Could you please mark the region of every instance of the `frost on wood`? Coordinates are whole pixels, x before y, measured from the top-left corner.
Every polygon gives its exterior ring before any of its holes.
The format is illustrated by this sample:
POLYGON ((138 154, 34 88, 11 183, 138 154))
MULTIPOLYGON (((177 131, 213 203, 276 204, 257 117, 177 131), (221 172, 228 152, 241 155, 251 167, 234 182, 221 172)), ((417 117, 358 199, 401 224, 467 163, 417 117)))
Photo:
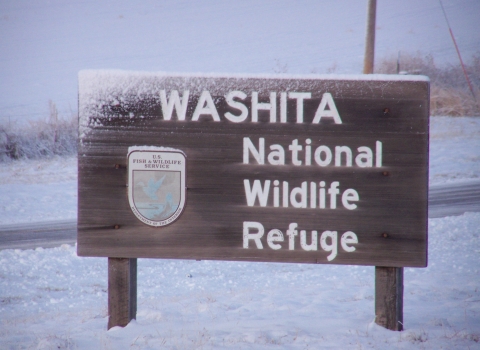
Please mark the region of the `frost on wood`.
MULTIPOLYGON (((162 114, 161 92, 164 91, 168 97, 174 89, 181 94, 188 90, 191 102, 196 102, 205 90, 212 96, 215 106, 231 91, 241 91, 250 97, 254 91, 261 96, 267 96, 272 91, 289 93, 310 91, 312 99, 320 99, 325 92, 335 91, 335 98, 342 98, 343 94, 350 94, 354 81, 356 88, 355 94, 360 98, 373 90, 379 98, 395 98, 389 95, 386 88, 392 83, 402 81, 415 81, 428 82, 428 78, 423 76, 405 76, 376 74, 368 75, 274 75, 268 74, 250 75, 234 74, 230 75, 218 74, 172 74, 161 72, 135 72, 115 70, 88 70, 79 72, 79 91, 80 139, 82 140, 89 128, 105 127, 116 121, 121 121, 123 126, 134 125, 141 125, 147 120, 160 118, 162 114), (364 82, 363 86, 357 83, 364 82)), ((194 103, 188 103, 188 114, 192 113, 194 103)))

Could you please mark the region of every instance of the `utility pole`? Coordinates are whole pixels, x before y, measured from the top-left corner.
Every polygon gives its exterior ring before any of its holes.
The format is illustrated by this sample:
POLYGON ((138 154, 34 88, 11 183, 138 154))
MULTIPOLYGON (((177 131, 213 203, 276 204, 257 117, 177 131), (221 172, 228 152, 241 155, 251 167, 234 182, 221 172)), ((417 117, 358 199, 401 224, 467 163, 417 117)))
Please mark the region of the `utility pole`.
POLYGON ((364 63, 363 74, 373 74, 374 61, 375 41, 376 10, 376 0, 368 0, 367 11, 367 28, 365 47, 364 63))

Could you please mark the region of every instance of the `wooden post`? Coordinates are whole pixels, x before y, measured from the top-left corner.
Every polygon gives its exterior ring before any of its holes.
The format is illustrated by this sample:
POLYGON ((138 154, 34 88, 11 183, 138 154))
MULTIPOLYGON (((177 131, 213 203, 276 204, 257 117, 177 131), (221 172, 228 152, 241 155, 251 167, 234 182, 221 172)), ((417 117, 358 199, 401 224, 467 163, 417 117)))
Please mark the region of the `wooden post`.
POLYGON ((108 325, 108 329, 117 326, 125 327, 131 320, 136 318, 137 300, 137 258, 112 258, 108 257, 108 312, 109 316, 108 325))
POLYGON ((390 330, 401 331, 403 330, 403 268, 389 267, 377 267, 375 269, 375 321, 378 325, 382 326, 390 330))
POLYGON ((373 74, 374 60, 375 38, 376 9, 376 0, 368 0, 367 13, 367 28, 365 50, 363 74, 373 74))

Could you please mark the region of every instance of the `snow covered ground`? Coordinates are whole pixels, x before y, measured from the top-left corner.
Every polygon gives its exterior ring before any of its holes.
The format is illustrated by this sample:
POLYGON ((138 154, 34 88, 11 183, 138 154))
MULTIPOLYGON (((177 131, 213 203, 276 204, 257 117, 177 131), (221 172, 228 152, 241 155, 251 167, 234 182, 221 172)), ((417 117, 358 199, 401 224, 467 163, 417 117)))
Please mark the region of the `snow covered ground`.
POLYGON ((28 222, 75 219, 77 214, 77 157, 58 157, 47 160, 34 160, 0 163, 0 225, 28 222))
POLYGON ((453 117, 432 117, 430 124, 430 165, 429 170, 430 186, 442 183, 453 182, 458 182, 464 180, 480 178, 480 118, 476 117, 461 117, 457 118, 453 117))
MULTIPOLYGON (((0 348, 145 349, 212 349, 216 348, 247 349, 307 349, 330 348, 381 349, 480 349, 480 213, 467 213, 461 216, 429 219, 429 266, 424 269, 405 268, 404 319, 405 332, 388 331, 374 324, 374 267, 343 266, 138 259, 138 308, 137 319, 124 328, 107 329, 107 258, 77 258, 75 247, 66 245, 58 248, 29 250, 0 250, 0 348)), ((46 161, 25 161, 0 163, 0 225, 30 221, 46 221, 56 219, 76 219, 76 158, 57 158, 46 161)), ((433 117, 431 121, 430 184, 471 180, 480 176, 480 118, 433 117)))

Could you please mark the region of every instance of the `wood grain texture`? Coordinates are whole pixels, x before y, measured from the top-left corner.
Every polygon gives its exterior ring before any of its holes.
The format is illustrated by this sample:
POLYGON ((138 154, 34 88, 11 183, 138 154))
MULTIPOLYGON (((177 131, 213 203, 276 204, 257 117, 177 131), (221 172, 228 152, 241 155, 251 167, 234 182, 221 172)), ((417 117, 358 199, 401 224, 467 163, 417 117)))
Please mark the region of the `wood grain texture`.
MULTIPOLYGON (((156 79, 145 77, 133 79, 132 86, 141 85, 138 79, 150 87, 140 98, 128 89, 115 92, 115 105, 102 98, 103 89, 92 99, 80 99, 81 133, 79 156, 78 254, 84 256, 135 257, 348 264, 423 267, 427 265, 428 159, 428 82, 416 81, 346 81, 312 80, 290 81, 284 79, 176 78, 156 79), (126 161, 128 146, 145 145, 172 147, 184 151, 187 158, 187 191, 186 206, 179 219, 172 224, 161 228, 148 227, 135 217, 128 205, 126 161), (242 90, 250 97, 251 91, 259 91, 259 100, 267 101, 269 91, 310 91, 313 97, 304 103, 304 123, 296 123, 296 102, 288 101, 288 123, 270 123, 268 112, 259 111, 259 122, 231 123, 223 118, 217 123, 207 116, 194 123, 191 119, 198 95, 203 89, 211 92, 220 116, 230 110, 223 97, 230 90, 242 90), (357 210, 347 210, 340 205, 337 209, 273 208, 273 189, 269 195, 267 207, 247 205, 244 186, 244 179, 253 180, 288 181, 291 187, 298 187, 303 182, 340 182, 340 191, 353 187, 361 195, 357 210), (288 240, 283 241, 280 251, 268 248, 265 235, 262 239, 264 249, 256 249, 253 242, 244 250, 242 231, 244 221, 260 222, 267 231, 279 228, 284 234, 290 223, 298 223, 298 230, 315 231, 335 230, 339 235, 351 230, 359 237, 355 252, 347 253, 339 246, 337 257, 331 262, 325 258, 330 254, 319 247, 317 251, 300 250, 298 236, 295 250, 288 250, 288 240), (334 150, 335 146, 348 146, 355 152, 358 147, 367 146, 374 150, 376 140, 383 143, 383 166, 367 168, 341 166, 293 165, 288 147, 295 138, 304 147, 307 139, 311 140, 312 149, 324 144, 334 150), (243 164, 243 137, 249 137, 258 147, 259 137, 265 138, 267 155, 271 144, 281 144, 286 152, 286 166, 260 165, 250 156, 250 164, 243 164), (190 101, 185 121, 177 121, 175 113, 170 121, 163 120, 158 91, 162 88, 180 90, 190 88, 190 101), (343 122, 340 126, 327 121, 320 124, 311 123, 322 94, 327 91, 331 93, 343 122), (115 163, 124 166, 116 169, 115 163)), ((244 103, 251 112, 251 102, 248 96, 244 103)))
POLYGON ((403 331, 403 292, 404 288, 403 283, 403 268, 387 267, 377 267, 375 269, 375 322, 379 325, 391 330, 398 331, 403 331))
POLYGON ((108 312, 109 316, 108 325, 108 329, 116 326, 125 327, 132 319, 136 319, 137 303, 137 259, 133 258, 108 258, 108 312))

